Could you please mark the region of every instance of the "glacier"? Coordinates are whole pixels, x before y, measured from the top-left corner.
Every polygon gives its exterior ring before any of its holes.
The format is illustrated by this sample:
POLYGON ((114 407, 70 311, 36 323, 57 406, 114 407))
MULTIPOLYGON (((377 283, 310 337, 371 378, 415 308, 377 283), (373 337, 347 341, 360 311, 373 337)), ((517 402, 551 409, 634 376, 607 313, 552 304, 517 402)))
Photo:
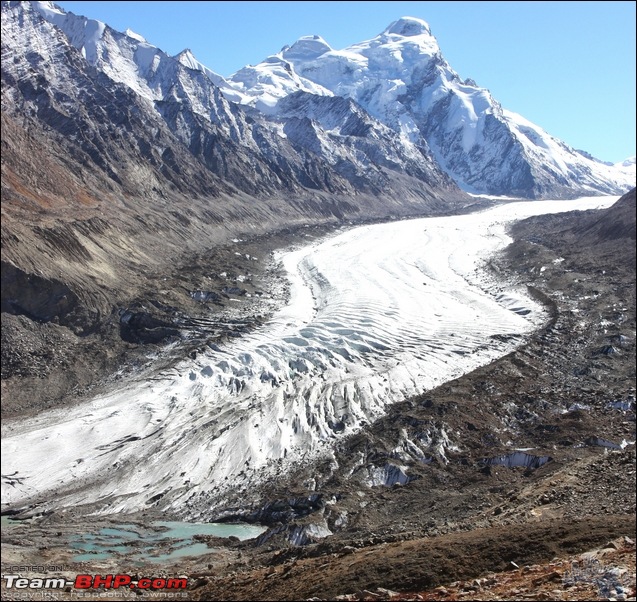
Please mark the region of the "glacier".
MULTIPOLYGON (((513 220, 533 215, 610 206, 616 197, 594 197, 571 201, 543 201, 508 203, 475 214, 407 220, 344 229, 310 246, 282 251, 274 259, 284 265, 291 283, 291 299, 261 328, 220 348, 180 361, 170 368, 129 377, 113 390, 76 406, 48 411, 30 418, 3 421, 3 506, 17 508, 31 505, 41 511, 82 506, 102 515, 156 508, 203 520, 238 496, 247 504, 258 485, 320 458, 330 458, 334 444, 384 414, 389 405, 425 391, 510 352, 547 319, 544 310, 523 291, 491 278, 483 268, 486 260, 510 242, 505 226, 513 220)), ((449 432, 449 448, 460 445, 449 432)))

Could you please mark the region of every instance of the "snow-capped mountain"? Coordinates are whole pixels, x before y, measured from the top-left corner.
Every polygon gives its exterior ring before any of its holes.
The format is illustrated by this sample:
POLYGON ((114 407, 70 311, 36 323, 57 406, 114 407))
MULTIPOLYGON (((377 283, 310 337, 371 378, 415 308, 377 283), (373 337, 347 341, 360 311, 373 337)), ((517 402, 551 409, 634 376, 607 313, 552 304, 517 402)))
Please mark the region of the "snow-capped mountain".
MULTIPOLYGON (((8 55, 22 54, 19 59, 59 89, 62 97, 75 87, 71 73, 63 84, 57 73, 69 51, 49 53, 52 38, 62 46, 74 48, 87 65, 134 94, 138 103, 157 118, 206 171, 242 193, 266 195, 281 192, 322 191, 350 196, 358 193, 383 195, 384 213, 413 213, 426 197, 438 204, 442 196, 459 195, 447 173, 469 192, 532 197, 564 197, 595 193, 619 193, 634 184, 634 177, 628 169, 605 164, 560 142, 520 116, 503 109, 488 92, 471 81, 462 81, 442 56, 426 22, 405 16, 373 39, 337 51, 319 36, 306 36, 257 65, 245 67, 227 80, 198 61, 188 49, 172 57, 130 30, 119 33, 104 23, 64 11, 51 2, 28 2, 3 2, 3 36, 8 55), (43 58, 36 62, 32 51, 43 58)), ((3 75, 8 82, 20 64, 3 62, 3 75)), ((13 91, 9 91, 7 109, 20 113, 13 91)), ((161 149, 162 156, 170 157, 172 150, 161 149)), ((82 115, 78 107, 69 114, 82 115)), ((109 103, 103 97, 97 104, 109 103)))
MULTIPOLYGON (((460 198, 460 194, 450 179, 437 165, 425 148, 397 144, 395 132, 369 117, 369 128, 354 140, 351 133, 324 130, 317 121, 311 122, 307 141, 295 124, 288 124, 232 101, 245 101, 244 95, 233 90, 223 78, 198 62, 188 49, 172 57, 130 30, 125 33, 117 32, 104 23, 65 12, 52 2, 31 2, 3 2, 3 39, 8 56, 20 55, 11 65, 3 63, 3 72, 7 79, 24 65, 25 72, 42 70, 53 88, 59 85, 61 94, 76 88, 72 74, 63 83, 57 72, 67 72, 68 66, 50 52, 51 40, 77 50, 86 63, 113 82, 121 84, 136 96, 140 103, 166 126, 205 168, 243 192, 268 196, 282 190, 299 193, 306 190, 343 194, 366 193, 377 195, 394 187, 397 194, 387 195, 384 212, 416 212, 426 196, 439 202, 436 187, 460 198), (366 137, 366 145, 374 148, 373 156, 383 157, 387 145, 389 160, 377 163, 355 149, 362 135, 366 137), (314 136, 323 140, 319 155, 312 145, 314 136), (413 182, 407 183, 405 172, 412 174, 413 182), (33 51, 40 54, 42 60, 35 61, 33 51), (402 190, 407 184, 411 192, 402 190)), ((307 93, 315 94, 317 86, 309 86, 307 93)), ((101 98, 97 104, 102 105, 109 100, 101 98)), ((9 109, 19 112, 15 102, 9 109)))
POLYGON ((633 157, 628 158, 621 162, 616 163, 614 166, 628 175, 634 181, 636 177, 637 173, 637 169, 636 165, 637 161, 635 156, 631 156, 633 157))
POLYGON ((628 158, 623 161, 616 164, 615 165, 626 168, 632 168, 636 165, 637 159, 635 156, 633 156, 628 158))
POLYGON ((462 187, 471 192, 531 197, 562 196, 596 193, 618 193, 636 184, 622 171, 575 150, 522 117, 503 108, 488 91, 470 80, 463 81, 444 59, 427 23, 419 19, 404 17, 393 23, 375 38, 336 51, 319 36, 304 37, 256 66, 244 68, 227 80, 233 89, 242 95, 241 101, 275 115, 280 99, 300 90, 326 96, 331 94, 352 99, 374 117, 387 125, 407 140, 422 146, 426 142, 440 164, 462 187))

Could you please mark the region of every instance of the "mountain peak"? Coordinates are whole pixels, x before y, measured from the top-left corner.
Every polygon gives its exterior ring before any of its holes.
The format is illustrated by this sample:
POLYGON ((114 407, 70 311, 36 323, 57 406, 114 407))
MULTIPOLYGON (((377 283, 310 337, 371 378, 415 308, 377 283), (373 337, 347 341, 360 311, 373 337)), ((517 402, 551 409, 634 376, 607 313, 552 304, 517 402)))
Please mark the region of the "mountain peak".
POLYGON ((176 60, 185 67, 196 70, 201 70, 201 65, 192 52, 190 48, 186 48, 173 57, 176 60))
POLYGON ((296 59, 303 60, 310 60, 322 55, 332 50, 331 46, 319 35, 313 35, 311 36, 303 36, 296 41, 292 46, 284 49, 282 54, 285 59, 292 60, 296 59))
POLYGON ((204 73, 212 82, 214 84, 219 87, 227 87, 227 82, 222 76, 211 70, 200 62, 195 56, 190 48, 186 48, 172 57, 175 60, 185 67, 192 70, 204 73))
POLYGON ((383 33, 388 34, 392 34, 407 37, 412 37, 422 35, 424 34, 431 35, 431 31, 428 23, 421 19, 410 17, 403 17, 388 26, 383 33))
POLYGON ((185 48, 173 57, 178 60, 182 58, 193 59, 195 58, 193 53, 191 49, 189 48, 185 48))

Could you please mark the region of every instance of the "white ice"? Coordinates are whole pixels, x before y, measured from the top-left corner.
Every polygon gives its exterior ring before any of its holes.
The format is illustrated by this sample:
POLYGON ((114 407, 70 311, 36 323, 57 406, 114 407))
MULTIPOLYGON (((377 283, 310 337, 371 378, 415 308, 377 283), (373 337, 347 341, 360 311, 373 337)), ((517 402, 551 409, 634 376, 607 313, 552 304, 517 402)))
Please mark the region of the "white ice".
POLYGON ((155 503, 161 508, 183 509, 220 504, 230 491, 248 495, 256 483, 275 478, 292 465, 329 452, 335 442, 385 413, 388 405, 431 388, 509 352, 545 319, 544 311, 521 291, 487 279, 481 268, 485 259, 509 243, 504 226, 514 219, 539 214, 610 205, 617 197, 598 197, 570 201, 516 202, 471 215, 419 219, 352 228, 311 246, 284 253, 280 257, 291 279, 291 301, 265 326, 223 347, 151 376, 131 380, 112 392, 74 407, 45 412, 34 418, 3 422, 3 472, 2 503, 17 506, 37 502, 50 509, 98 502, 98 512, 136 511, 155 503))

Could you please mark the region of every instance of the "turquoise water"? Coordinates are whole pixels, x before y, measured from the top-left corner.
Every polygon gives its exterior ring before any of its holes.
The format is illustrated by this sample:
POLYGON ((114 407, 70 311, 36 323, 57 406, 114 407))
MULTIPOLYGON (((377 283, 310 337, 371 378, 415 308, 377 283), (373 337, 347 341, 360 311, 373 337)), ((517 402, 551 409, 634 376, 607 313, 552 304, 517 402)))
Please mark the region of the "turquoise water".
POLYGON ((181 538, 190 538, 195 535, 213 535, 219 537, 227 537, 234 536, 244 540, 256 537, 264 532, 266 528, 259 526, 244 524, 202 523, 191 523, 172 521, 162 521, 155 524, 160 526, 165 527, 169 530, 161 534, 162 537, 181 538))
POLYGON ((13 526, 17 524, 21 521, 17 521, 12 519, 8 516, 4 515, 0 517, 1 521, 1 527, 8 527, 13 526))
POLYGON ((126 524, 116 527, 103 528, 96 533, 85 534, 74 537, 69 541, 70 547, 78 553, 72 557, 74 562, 104 561, 122 555, 132 556, 136 561, 163 562, 190 556, 199 556, 214 551, 203 542, 195 542, 191 539, 196 535, 211 535, 219 537, 234 537, 244 540, 256 537, 265 531, 265 527, 243 524, 199 523, 191 523, 175 521, 160 521, 150 525, 148 529, 126 524), (165 547, 168 542, 170 547, 165 547))
POLYGON ((213 548, 209 548, 205 543, 198 542, 190 545, 175 549, 168 553, 155 556, 150 556, 145 559, 151 562, 158 563, 178 559, 190 556, 199 556, 213 552, 213 548))
POLYGON ((73 556, 73 562, 92 562, 108 560, 114 556, 111 552, 102 552, 100 553, 90 553, 78 554, 73 556))

